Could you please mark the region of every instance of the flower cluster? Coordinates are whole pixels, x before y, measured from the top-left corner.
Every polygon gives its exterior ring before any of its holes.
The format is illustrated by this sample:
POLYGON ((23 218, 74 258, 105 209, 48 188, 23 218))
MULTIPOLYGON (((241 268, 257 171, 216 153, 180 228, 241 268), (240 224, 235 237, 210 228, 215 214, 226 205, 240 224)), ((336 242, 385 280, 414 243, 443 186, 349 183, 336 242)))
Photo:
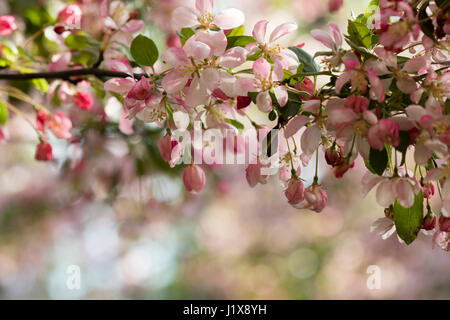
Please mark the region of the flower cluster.
MULTIPOLYGON (((93 65, 107 68, 109 80, 99 77, 91 81, 78 77, 53 81, 47 94, 47 100, 68 106, 74 105, 84 112, 97 112, 108 122, 108 114, 93 107, 107 96, 123 104, 118 128, 124 135, 132 135, 142 122, 161 128, 163 133, 157 144, 161 157, 171 167, 184 166, 182 181, 189 192, 200 193, 206 184, 205 170, 223 164, 217 153, 250 154, 245 173, 250 187, 266 183, 271 175, 278 174, 287 202, 295 207, 320 212, 327 206, 328 196, 318 179, 319 157, 324 157, 337 178, 342 178, 359 161, 364 162, 366 169, 361 188, 365 193, 376 187, 376 200, 385 210, 385 216, 373 226, 385 238, 396 231, 400 240, 410 244, 421 230, 433 234, 433 242, 447 251, 450 247, 450 76, 448 56, 450 43, 450 20, 447 1, 380 0, 376 10, 367 12, 349 22, 348 35, 342 35, 337 25, 329 23, 330 32, 314 29, 310 35, 329 49, 311 56, 298 45, 282 47, 280 39, 295 32, 297 24, 288 22, 274 27, 266 20, 257 21, 250 36, 245 34, 245 13, 232 8, 217 12, 212 0, 195 0, 195 7, 178 6, 172 13, 172 26, 178 41, 168 41, 169 47, 160 57, 155 42, 142 35, 128 37, 145 26, 121 1, 103 1, 101 11, 104 20, 102 41, 99 46, 100 53, 93 65), (312 160, 316 166, 313 183, 306 187, 300 173, 312 160), (249 129, 258 131, 258 135, 246 136, 249 129), (199 130, 204 138, 194 138, 199 130), (249 146, 257 140, 257 148, 249 146)), ((49 71, 77 70, 83 67, 73 54, 78 44, 71 41, 88 41, 75 25, 83 26, 83 10, 77 5, 70 5, 59 13, 54 31, 56 39, 72 49, 54 56, 48 67, 49 71)), ((46 130, 61 139, 70 139, 72 123, 62 112, 50 113, 37 106, 37 126, 41 139, 35 156, 39 160, 52 160, 52 150, 47 140, 46 130)), ((9 35, 15 27, 14 19, 0 16, 0 35, 9 35)), ((330 12, 342 7, 342 1, 329 1, 330 12)), ((79 114, 72 121, 81 122, 79 114)))

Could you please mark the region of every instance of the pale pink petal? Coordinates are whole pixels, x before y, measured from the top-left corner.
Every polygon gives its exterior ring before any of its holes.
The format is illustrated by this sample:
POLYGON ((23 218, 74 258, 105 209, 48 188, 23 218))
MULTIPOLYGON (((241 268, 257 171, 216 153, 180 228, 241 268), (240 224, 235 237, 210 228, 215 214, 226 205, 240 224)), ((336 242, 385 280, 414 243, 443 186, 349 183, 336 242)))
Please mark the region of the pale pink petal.
POLYGON ((185 52, 182 48, 169 48, 169 49, 165 51, 162 55, 162 60, 170 65, 174 67, 178 67, 182 65, 184 65, 189 62, 188 58, 185 52))
POLYGON ((383 180, 385 181, 381 182, 377 189, 376 196, 377 201, 381 206, 385 207, 389 207, 395 200, 395 189, 394 191, 395 182, 390 180, 383 180))
POLYGON ((336 82, 335 89, 336 93, 340 94, 340 90, 341 91, 343 86, 349 81, 350 81, 352 77, 352 73, 350 72, 345 72, 339 76, 336 82))
POLYGON ((396 84, 399 90, 406 94, 412 94, 417 89, 417 85, 414 79, 409 77, 403 77, 398 79, 396 84))
POLYGON ((208 13, 212 13, 213 12, 214 4, 214 0, 196 0, 195 5, 196 9, 200 12, 200 14, 208 13))
POLYGON ((195 12, 191 9, 186 7, 178 7, 173 11, 172 16, 172 23, 175 29, 179 30, 185 27, 190 27, 194 26, 198 24, 197 16, 195 12))
POLYGON ((369 172, 367 172, 363 177, 362 182, 361 182, 363 187, 362 192, 364 196, 368 194, 378 183, 384 179, 383 177, 376 175, 373 174, 369 172))
POLYGON ((284 107, 287 103, 288 99, 288 94, 287 89, 284 85, 280 85, 273 88, 277 101, 280 106, 280 107, 284 107))
POLYGON ((133 79, 129 78, 123 78, 125 79, 119 78, 113 78, 108 80, 104 83, 104 87, 105 91, 107 91, 117 93, 123 95, 127 94, 131 89, 134 86, 135 82, 133 79))
POLYGON ((269 42, 273 42, 275 41, 281 37, 290 33, 296 30, 297 30, 297 24, 293 23, 285 23, 280 25, 274 29, 270 36, 269 42))
POLYGON ((396 184, 395 188, 396 190, 397 198, 401 206, 405 207, 406 208, 410 208, 414 203, 414 194, 413 189, 409 182, 405 179, 400 179, 396 184))
POLYGON ((257 76, 258 75, 261 78, 265 79, 269 79, 271 68, 271 67, 270 63, 263 58, 262 57, 260 58, 254 62, 253 66, 253 70, 257 76))
POLYGON ((209 98, 209 96, 206 89, 202 84, 199 78, 195 76, 190 85, 187 93, 185 102, 188 107, 194 108, 198 106, 206 104, 209 98))
POLYGON ((255 40, 259 43, 264 43, 268 22, 267 20, 261 20, 255 24, 252 34, 255 40))
POLYGON ((235 47, 228 50, 219 58, 218 63, 219 65, 224 67, 227 68, 234 68, 239 66, 245 63, 247 56, 248 52, 245 48, 239 47, 235 47))
POLYGON ((222 11, 214 17, 213 24, 217 25, 220 28, 224 30, 233 29, 240 26, 244 24, 245 20, 245 17, 242 11, 233 8, 229 8, 222 11))
POLYGON ((311 120, 307 117, 303 115, 299 115, 290 120, 288 124, 285 128, 285 133, 284 133, 286 140, 295 134, 311 120))
POLYGON ((263 112, 267 113, 271 111, 272 109, 272 101, 270 95, 268 91, 264 91, 259 93, 256 98, 256 103, 259 109, 263 112))
POLYGON ((312 100, 310 100, 305 102, 302 107, 303 110, 314 114, 318 114, 317 113, 321 105, 321 101, 316 99, 312 100))
POLYGON ((385 89, 380 79, 375 73, 375 72, 369 69, 367 69, 368 74, 370 83, 371 85, 370 93, 373 98, 374 98, 379 102, 383 102, 385 99, 385 89))
POLYGON ((164 76, 164 77, 161 84, 162 86, 168 94, 179 92, 187 85, 188 79, 185 74, 181 72, 178 70, 172 70, 164 76))
POLYGON ((127 135, 130 135, 134 133, 133 126, 133 120, 130 120, 126 118, 127 114, 125 112, 120 116, 119 121, 119 130, 123 133, 127 135))
POLYGON ((272 74, 272 81, 282 81, 284 77, 283 67, 281 62, 278 58, 275 62, 274 67, 272 74))
POLYGON ((428 161, 431 157, 433 153, 433 151, 429 149, 422 143, 419 143, 415 145, 414 159, 416 163, 416 164, 425 166, 426 164, 427 166, 428 161))
POLYGON ((188 57, 192 57, 198 60, 203 60, 209 57, 211 52, 211 47, 206 44, 205 43, 193 40, 192 36, 185 44, 183 48, 186 53, 188 57))
POLYGON ((425 56, 419 56, 421 57, 416 57, 406 62, 402 70, 406 72, 415 73, 422 69, 427 67, 427 58, 423 57, 425 56))
POLYGON ((219 56, 223 55, 226 49, 227 45, 227 39, 225 34, 223 30, 217 32, 207 31, 202 31, 198 32, 192 37, 190 39, 201 42, 208 45, 210 48, 211 52, 210 54, 214 56, 219 56))
POLYGON ((409 118, 414 121, 419 122, 422 117, 422 116, 426 114, 426 111, 422 106, 418 105, 409 105, 405 110, 408 117, 409 118))
POLYGON ((343 41, 341 33, 339 27, 335 24, 330 22, 328 25, 331 31, 332 31, 333 37, 338 48, 342 46, 343 41))
POLYGON ((301 145, 302 149, 305 154, 310 155, 314 153, 319 146, 321 139, 322 134, 320 128, 315 125, 308 127, 303 134, 301 138, 301 145))
POLYGON ((143 21, 141 20, 133 19, 128 22, 123 29, 121 30, 129 33, 133 33, 137 32, 142 29, 145 25, 143 21))
POLYGON ((334 42, 330 35, 326 32, 322 30, 318 29, 317 29, 310 31, 311 36, 315 39, 323 44, 327 47, 333 50, 334 50, 335 46, 334 42))

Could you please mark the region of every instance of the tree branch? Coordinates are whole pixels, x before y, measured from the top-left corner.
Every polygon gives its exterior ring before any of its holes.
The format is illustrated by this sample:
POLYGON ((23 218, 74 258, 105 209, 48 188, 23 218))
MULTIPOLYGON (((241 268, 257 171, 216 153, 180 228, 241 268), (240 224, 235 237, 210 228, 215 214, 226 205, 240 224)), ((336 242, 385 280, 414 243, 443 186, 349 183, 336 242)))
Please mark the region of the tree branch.
MULTIPOLYGON (((67 80, 73 77, 78 76, 93 75, 99 77, 112 77, 123 78, 130 77, 130 75, 126 73, 122 72, 107 70, 95 68, 85 68, 81 69, 76 69, 57 71, 49 72, 27 73, 0 73, 0 80, 29 80, 42 78, 45 79, 60 79, 67 80)), ((145 75, 141 74, 134 74, 135 78, 139 79, 145 75)))

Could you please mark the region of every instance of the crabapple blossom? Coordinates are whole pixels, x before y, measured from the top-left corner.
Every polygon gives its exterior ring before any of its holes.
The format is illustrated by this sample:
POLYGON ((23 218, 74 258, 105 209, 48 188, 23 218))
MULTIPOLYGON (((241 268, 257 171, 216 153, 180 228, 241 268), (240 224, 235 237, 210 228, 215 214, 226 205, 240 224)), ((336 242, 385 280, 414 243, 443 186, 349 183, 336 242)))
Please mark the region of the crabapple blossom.
POLYGON ((37 146, 35 155, 35 159, 39 161, 49 161, 53 159, 53 157, 52 146, 48 143, 43 141, 37 146))
MULTIPOLYGON (((30 122, 39 139, 35 156, 37 160, 47 161, 53 159, 50 131, 56 138, 70 140, 71 148, 80 147, 80 155, 74 156, 69 167, 82 170, 84 158, 89 156, 90 134, 96 131, 102 136, 123 142, 127 161, 125 179, 128 183, 135 160, 137 176, 151 174, 155 163, 167 162, 170 168, 185 164, 181 179, 188 192, 197 193, 204 189, 207 171, 216 170, 225 163, 221 156, 243 156, 242 171, 250 187, 268 183, 272 175, 277 177, 287 202, 295 208, 321 212, 327 204, 328 196, 322 185, 333 185, 328 179, 342 178, 352 167, 364 169, 361 190, 365 195, 376 186, 375 199, 385 210, 385 217, 375 221, 371 229, 384 239, 395 233, 403 243, 410 244, 419 230, 433 236, 432 243, 448 251, 450 247, 450 108, 450 78, 448 51, 450 24, 446 9, 440 1, 422 1, 402 0, 380 0, 377 17, 368 11, 349 20, 348 34, 343 34, 335 23, 328 23, 329 32, 319 29, 312 30, 310 36, 328 51, 307 52, 305 43, 283 47, 278 41, 297 30, 297 24, 290 22, 281 23, 268 34, 269 21, 260 19, 246 34, 244 14, 236 9, 226 9, 216 14, 213 0, 196 0, 192 9, 180 1, 154 3, 157 10, 150 12, 151 24, 163 30, 167 49, 160 54, 157 44, 145 35, 154 33, 145 28, 138 37, 133 35, 145 26, 133 4, 115 0, 71 3, 60 11, 54 24, 45 27, 41 36, 16 44, 14 39, 0 40, 2 80, 30 80, 30 86, 37 87, 32 96, 12 83, 1 88, 5 103, 0 110, 0 141, 5 142, 8 117, 24 117, 29 123, 28 112, 34 112, 35 122, 30 122), (313 166, 313 183, 305 189, 302 175, 308 165, 313 166), (48 42, 55 42, 49 57, 32 57, 48 42), (399 217, 406 209, 417 216, 406 223, 399 217), (7 96, 25 102, 17 108, 9 104, 7 96), (332 169, 334 175, 318 174, 326 166, 332 169), (259 131, 257 136, 246 136, 248 130, 259 131), (325 158, 323 167, 319 158, 322 151, 325 158), (43 91, 46 99, 35 99, 43 91), (92 13, 99 19, 90 19, 92 13)), ((17 27, 13 16, 0 16, 0 36, 9 36, 17 27)), ((343 0, 329 0, 329 12, 340 10, 343 0)))
POLYGON ((0 36, 9 36, 13 31, 17 29, 16 22, 15 24, 15 19, 13 16, 9 16, 7 15, 5 16, 0 16, 0 36))
POLYGON ((189 165, 187 166, 186 166, 183 172, 183 177, 182 175, 183 182, 187 190, 190 192, 196 193, 201 191, 205 185, 205 174, 203 170, 200 166, 196 165, 189 165))
POLYGON ((79 24, 82 16, 82 11, 80 7, 76 4, 72 4, 67 6, 58 13, 58 21, 61 23, 68 25, 75 25, 79 24))
POLYGON ((236 28, 244 23, 245 17, 241 10, 232 8, 226 9, 214 15, 213 11, 214 7, 214 0, 195 0, 195 8, 185 7, 179 7, 175 9, 172 15, 172 22, 178 30, 182 29, 184 27, 199 27, 208 30, 217 27, 224 30, 236 28))

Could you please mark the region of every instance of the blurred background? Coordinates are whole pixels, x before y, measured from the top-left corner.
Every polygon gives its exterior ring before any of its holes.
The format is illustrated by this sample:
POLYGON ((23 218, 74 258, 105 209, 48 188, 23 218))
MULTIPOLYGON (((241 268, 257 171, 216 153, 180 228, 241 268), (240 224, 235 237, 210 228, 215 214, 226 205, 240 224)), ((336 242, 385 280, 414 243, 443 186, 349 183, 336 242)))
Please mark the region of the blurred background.
MULTIPOLYGON (((159 157, 155 143, 160 135, 158 128, 146 127, 145 134, 128 137, 126 141, 114 130, 95 123, 84 133, 82 145, 52 140, 56 160, 52 163, 38 163, 33 159, 38 137, 24 120, 12 117, 7 126, 9 142, 0 146, 0 299, 238 299, 450 299, 450 273, 448 253, 431 247, 431 239, 422 234, 411 246, 401 245, 395 236, 385 240, 370 231, 371 222, 384 216, 382 208, 377 205, 372 191, 366 198, 361 195, 362 160, 339 181, 331 173, 321 169, 321 181, 329 196, 328 206, 321 214, 295 209, 287 204, 277 178, 273 177, 268 184, 250 188, 245 179, 244 166, 211 167, 207 175, 207 187, 198 195, 185 194, 179 170, 169 170, 159 157), (367 287, 370 265, 379 267, 381 282, 380 289, 372 290, 367 287), (71 290, 67 283, 71 266, 79 266, 81 283, 79 290, 71 290), (83 161, 74 161, 78 154, 83 154, 83 161)), ((294 21, 299 24, 299 31, 284 42, 291 44, 305 43, 305 50, 311 53, 325 49, 308 35, 312 28, 325 28, 329 21, 336 22, 345 32, 347 19, 364 11, 369 1, 345 0, 344 6, 334 15, 329 14, 327 0, 216 0, 216 9, 235 7, 245 11, 247 20, 247 34, 251 33, 254 23, 263 18, 270 21, 269 31, 281 22, 294 21)), ((147 24, 144 31, 157 41, 161 52, 173 33, 167 22, 173 9, 192 0, 150 1, 127 1, 127 5, 137 9, 147 24)), ((1 0, 0 14, 13 13, 19 20, 19 28, 29 30, 41 24, 42 11, 53 17, 65 4, 59 1, 9 1, 1 0)), ((301 176, 311 183, 313 169, 305 168, 301 176)), ((29 94, 36 99, 43 99, 41 94, 30 89, 29 94)), ((82 1, 87 7, 97 5, 96 1, 82 1)), ((17 36, 14 42, 19 43, 24 40, 17 36)), ((17 104, 25 110, 30 108, 17 104)))

